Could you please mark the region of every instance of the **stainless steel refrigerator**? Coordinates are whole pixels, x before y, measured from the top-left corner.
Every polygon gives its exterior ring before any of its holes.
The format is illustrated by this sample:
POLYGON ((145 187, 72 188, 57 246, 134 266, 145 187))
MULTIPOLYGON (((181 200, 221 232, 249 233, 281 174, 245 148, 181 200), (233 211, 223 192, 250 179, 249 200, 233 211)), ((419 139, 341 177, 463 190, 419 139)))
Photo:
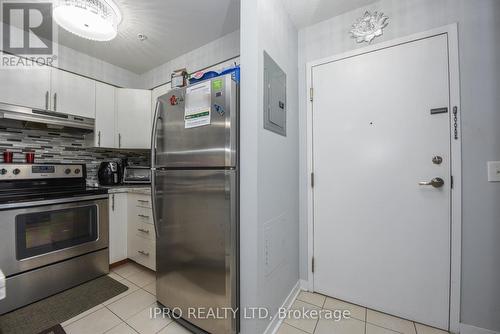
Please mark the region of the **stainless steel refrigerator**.
POLYGON ((157 237, 156 247, 157 279, 157 300, 164 306, 182 316, 181 322, 185 325, 191 324, 207 332, 215 334, 235 333, 239 331, 238 315, 234 316, 230 309, 236 310, 239 306, 238 289, 238 233, 239 202, 238 151, 238 87, 230 74, 208 80, 185 88, 172 90, 158 99, 153 125, 152 142, 152 194, 153 212, 157 237), (208 311, 218 312, 215 316, 208 316, 208 311))

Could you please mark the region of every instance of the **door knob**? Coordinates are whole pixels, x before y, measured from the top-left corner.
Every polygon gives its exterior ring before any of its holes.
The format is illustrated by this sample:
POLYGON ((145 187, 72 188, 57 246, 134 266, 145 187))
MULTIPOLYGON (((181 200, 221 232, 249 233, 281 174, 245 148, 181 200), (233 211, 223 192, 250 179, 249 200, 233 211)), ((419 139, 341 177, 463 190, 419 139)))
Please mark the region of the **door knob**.
POLYGON ((419 185, 424 186, 431 186, 435 188, 439 188, 443 187, 445 182, 444 181, 442 178, 436 177, 437 178, 433 178, 431 181, 427 181, 419 182, 419 185))

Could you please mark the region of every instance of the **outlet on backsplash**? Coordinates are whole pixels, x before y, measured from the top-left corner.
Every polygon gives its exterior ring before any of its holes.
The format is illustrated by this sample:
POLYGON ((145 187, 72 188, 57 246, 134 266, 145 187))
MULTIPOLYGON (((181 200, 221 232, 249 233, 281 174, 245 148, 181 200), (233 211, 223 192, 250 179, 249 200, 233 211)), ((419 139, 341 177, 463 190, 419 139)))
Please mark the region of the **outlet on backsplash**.
POLYGON ((87 184, 93 186, 97 184, 97 172, 99 165, 102 161, 117 160, 127 159, 130 165, 149 165, 150 157, 149 150, 136 150, 130 151, 89 148, 85 147, 85 139, 83 133, 75 132, 52 130, 19 129, 15 128, 0 127, 0 150, 13 152, 13 163, 25 163, 25 152, 35 152, 35 162, 40 163, 85 163, 87 167, 87 184))

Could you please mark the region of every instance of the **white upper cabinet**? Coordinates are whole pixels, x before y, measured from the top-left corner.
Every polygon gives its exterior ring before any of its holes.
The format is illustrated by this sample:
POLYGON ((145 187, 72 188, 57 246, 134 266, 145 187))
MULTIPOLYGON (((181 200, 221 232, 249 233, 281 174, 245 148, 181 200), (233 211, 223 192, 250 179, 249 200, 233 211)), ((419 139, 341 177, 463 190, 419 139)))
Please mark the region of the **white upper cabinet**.
POLYGON ((115 146, 115 87, 100 82, 96 82, 95 94, 96 98, 95 109, 95 122, 94 145, 96 147, 114 148, 115 146))
POLYGON ((0 103, 4 103, 22 106, 37 109, 48 109, 48 105, 50 97, 50 68, 40 67, 42 68, 20 68, 4 69, 0 69, 0 103))
POLYGON ((121 88, 115 90, 115 119, 116 133, 115 142, 117 148, 138 149, 148 149, 152 146, 150 145, 151 129, 151 90, 127 89, 121 88))
POLYGON ((94 147, 130 149, 150 149, 153 107, 152 109, 152 101, 169 90, 169 85, 161 86, 154 91, 154 98, 151 90, 119 88, 55 68, 41 67, 35 68, 0 69, 0 103, 17 105, 35 109, 48 110, 60 113, 95 119, 95 129, 94 134, 87 137, 87 145, 94 147))
POLYGON ((54 68, 51 72, 51 84, 50 109, 53 111, 70 114, 83 117, 91 118, 95 118, 95 103, 96 99, 95 94, 95 81, 87 78, 54 68))
POLYGON ((153 123, 154 119, 156 108, 157 98, 167 93, 171 90, 171 86, 170 84, 166 84, 153 89, 151 95, 152 95, 151 102, 151 117, 153 123))

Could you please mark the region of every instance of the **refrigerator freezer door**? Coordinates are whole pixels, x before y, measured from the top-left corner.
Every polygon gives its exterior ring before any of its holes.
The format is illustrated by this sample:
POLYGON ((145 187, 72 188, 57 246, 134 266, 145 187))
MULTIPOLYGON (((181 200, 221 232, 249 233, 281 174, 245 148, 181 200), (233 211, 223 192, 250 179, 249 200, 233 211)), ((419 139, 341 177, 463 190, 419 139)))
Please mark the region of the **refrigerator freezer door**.
POLYGON ((238 123, 237 116, 237 87, 235 82, 231 79, 231 75, 211 79, 211 81, 205 82, 182 89, 173 90, 158 98, 153 129, 152 148, 152 167, 157 168, 228 167, 235 167, 237 160, 236 154, 237 150, 238 123), (209 105, 210 111, 209 116, 210 124, 193 127, 186 119, 189 115, 190 108, 186 108, 186 101, 195 101, 197 97, 192 94, 188 94, 186 90, 195 91, 198 85, 205 85, 211 95, 210 99, 204 99, 202 104, 209 105))
POLYGON ((157 246, 157 300, 168 309, 180 308, 184 319, 210 333, 233 334, 237 331, 237 320, 229 309, 236 309, 238 304, 237 289, 237 260, 238 256, 237 245, 237 172, 233 170, 156 170, 154 176, 156 188, 154 197, 156 222, 158 230, 157 246), (226 319, 205 319, 190 315, 189 309, 206 311, 210 309, 221 314, 227 314, 226 319))

